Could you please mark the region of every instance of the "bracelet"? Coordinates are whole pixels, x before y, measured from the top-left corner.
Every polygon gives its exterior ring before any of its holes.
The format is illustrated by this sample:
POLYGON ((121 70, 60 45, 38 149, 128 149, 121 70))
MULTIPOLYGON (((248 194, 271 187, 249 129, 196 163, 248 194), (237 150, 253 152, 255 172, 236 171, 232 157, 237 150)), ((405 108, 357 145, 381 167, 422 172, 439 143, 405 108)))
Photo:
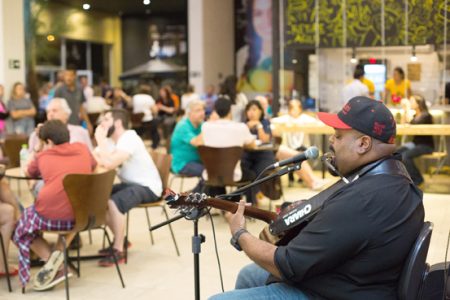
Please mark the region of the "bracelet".
POLYGON ((242 251, 242 249, 239 244, 239 240, 240 236, 244 233, 248 233, 248 232, 245 228, 241 228, 235 232, 232 237, 230 241, 230 244, 235 247, 238 251, 242 251))

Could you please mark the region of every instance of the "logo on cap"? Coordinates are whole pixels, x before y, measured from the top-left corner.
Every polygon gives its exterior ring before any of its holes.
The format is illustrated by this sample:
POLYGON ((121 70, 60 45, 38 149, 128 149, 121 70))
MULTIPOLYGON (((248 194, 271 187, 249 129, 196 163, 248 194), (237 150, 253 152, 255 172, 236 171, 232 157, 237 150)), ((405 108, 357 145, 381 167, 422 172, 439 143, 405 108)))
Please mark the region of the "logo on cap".
POLYGON ((350 113, 351 107, 348 102, 342 109, 342 113, 346 115, 349 111, 350 113))
POLYGON ((381 123, 375 122, 374 121, 373 131, 376 135, 381 136, 383 133, 384 129, 386 126, 386 125, 381 123))

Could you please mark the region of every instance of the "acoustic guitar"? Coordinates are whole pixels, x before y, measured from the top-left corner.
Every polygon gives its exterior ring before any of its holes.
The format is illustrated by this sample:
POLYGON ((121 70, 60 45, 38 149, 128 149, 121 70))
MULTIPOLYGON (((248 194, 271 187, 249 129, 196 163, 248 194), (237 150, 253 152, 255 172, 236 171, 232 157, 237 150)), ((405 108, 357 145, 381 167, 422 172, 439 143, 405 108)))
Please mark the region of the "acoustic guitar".
MULTIPOLYGON (((285 245, 302 230, 307 223, 307 220, 295 225, 284 231, 282 230, 274 230, 274 225, 278 223, 281 224, 286 224, 285 218, 290 216, 291 213, 295 211, 303 211, 305 206, 308 212, 311 212, 311 208, 308 209, 309 201, 296 201, 283 211, 279 215, 273 212, 264 210, 250 206, 245 207, 244 215, 250 217, 266 222, 266 223, 270 225, 265 227, 260 234, 259 238, 270 243, 277 245, 285 245)), ((177 194, 172 191, 167 190, 164 197, 169 207, 178 209, 184 214, 189 214, 190 211, 196 208, 201 209, 211 207, 234 213, 238 210, 238 203, 216 198, 211 198, 204 194, 194 193, 186 194, 177 194)))

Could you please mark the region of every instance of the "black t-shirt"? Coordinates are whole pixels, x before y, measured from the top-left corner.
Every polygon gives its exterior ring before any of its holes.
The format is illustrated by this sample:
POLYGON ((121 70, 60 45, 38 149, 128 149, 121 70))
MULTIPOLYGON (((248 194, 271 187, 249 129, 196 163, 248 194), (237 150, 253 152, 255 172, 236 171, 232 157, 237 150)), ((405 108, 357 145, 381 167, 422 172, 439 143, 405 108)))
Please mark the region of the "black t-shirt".
MULTIPOLYGON (((428 136, 418 135, 413 137, 413 140, 412 140, 415 145, 425 145, 429 146, 434 149, 434 141, 432 136, 428 136)), ((413 120, 409 123, 414 124, 433 124, 433 120, 431 115, 427 112, 423 112, 418 116, 414 116, 413 120)))
MULTIPOLYGON (((175 107, 175 103, 174 102, 171 98, 167 100, 165 100, 161 98, 159 98, 156 103, 161 104, 168 107, 175 107)), ((164 117, 167 116, 171 116, 175 113, 168 113, 161 110, 158 111, 158 116, 164 117)))
POLYGON ((282 276, 282 280, 297 287, 308 295, 310 299, 348 300, 353 299, 397 299, 397 286, 404 262, 423 224, 424 212, 422 201, 422 192, 403 176, 382 174, 378 175, 364 176, 347 185, 327 200, 322 209, 310 223, 287 245, 278 247, 275 253, 275 263, 282 276))
POLYGON ((79 116, 80 108, 86 100, 84 96, 83 90, 77 85, 76 85, 74 90, 70 90, 66 84, 64 84, 55 90, 55 97, 59 97, 64 98, 67 102, 72 112, 69 117, 68 123, 75 125, 80 125, 80 120, 79 116))

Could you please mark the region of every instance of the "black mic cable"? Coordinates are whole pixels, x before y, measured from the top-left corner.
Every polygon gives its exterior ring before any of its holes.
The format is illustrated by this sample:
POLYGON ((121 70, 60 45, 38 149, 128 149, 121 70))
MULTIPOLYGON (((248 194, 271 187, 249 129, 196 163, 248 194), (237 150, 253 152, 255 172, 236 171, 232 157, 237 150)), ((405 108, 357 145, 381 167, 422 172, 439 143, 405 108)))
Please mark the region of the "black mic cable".
POLYGON ((319 151, 317 147, 313 146, 308 148, 302 153, 287 159, 277 162, 266 167, 263 171, 259 173, 255 180, 255 181, 259 179, 264 173, 270 170, 276 169, 276 168, 295 163, 300 165, 300 163, 308 159, 316 159, 319 155, 319 151))

